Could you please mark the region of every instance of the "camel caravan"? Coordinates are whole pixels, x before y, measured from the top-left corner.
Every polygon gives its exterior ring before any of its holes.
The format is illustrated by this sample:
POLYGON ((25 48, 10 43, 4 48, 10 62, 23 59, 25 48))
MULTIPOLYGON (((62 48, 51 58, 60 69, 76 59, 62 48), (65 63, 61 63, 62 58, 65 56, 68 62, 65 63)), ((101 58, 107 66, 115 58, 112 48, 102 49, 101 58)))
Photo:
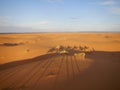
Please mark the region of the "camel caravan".
POLYGON ((65 46, 67 47, 63 46, 59 45, 59 46, 54 47, 48 50, 48 53, 56 53, 60 55, 67 55, 78 56, 82 58, 83 59, 84 59, 86 54, 84 53, 94 51, 93 47, 91 50, 88 46, 81 46, 77 47, 77 46, 72 47, 70 46, 65 46))

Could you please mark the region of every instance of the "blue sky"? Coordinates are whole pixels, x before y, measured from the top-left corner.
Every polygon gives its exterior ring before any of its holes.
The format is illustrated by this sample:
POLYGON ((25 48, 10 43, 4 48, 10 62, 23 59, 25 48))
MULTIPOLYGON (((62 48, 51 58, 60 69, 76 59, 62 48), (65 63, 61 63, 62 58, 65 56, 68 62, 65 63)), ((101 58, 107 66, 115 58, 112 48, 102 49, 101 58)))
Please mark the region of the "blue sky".
POLYGON ((120 0, 0 0, 0 32, 54 32, 69 31, 67 32, 82 31, 120 31, 120 0))

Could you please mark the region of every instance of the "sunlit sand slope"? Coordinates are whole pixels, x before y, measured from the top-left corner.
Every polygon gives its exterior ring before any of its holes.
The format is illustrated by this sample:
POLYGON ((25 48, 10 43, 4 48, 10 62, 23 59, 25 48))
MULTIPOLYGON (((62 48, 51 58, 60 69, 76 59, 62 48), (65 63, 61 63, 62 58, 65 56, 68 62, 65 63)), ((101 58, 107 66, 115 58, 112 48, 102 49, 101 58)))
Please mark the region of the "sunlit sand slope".
POLYGON ((45 54, 47 50, 58 45, 70 46, 74 46, 85 45, 95 49, 97 51, 120 51, 120 34, 104 33, 86 33, 80 34, 82 33, 53 33, 49 34, 45 33, 46 34, 8 34, 0 35, 0 64, 6 63, 9 62, 21 60, 31 58, 45 54))

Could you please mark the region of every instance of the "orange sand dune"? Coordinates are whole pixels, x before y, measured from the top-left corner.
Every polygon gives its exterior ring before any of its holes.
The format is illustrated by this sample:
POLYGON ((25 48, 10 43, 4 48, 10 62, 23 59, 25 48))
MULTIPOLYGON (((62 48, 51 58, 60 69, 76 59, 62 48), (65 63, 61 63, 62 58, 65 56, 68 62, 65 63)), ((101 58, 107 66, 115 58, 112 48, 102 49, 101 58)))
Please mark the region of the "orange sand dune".
POLYGON ((90 47, 95 49, 97 51, 120 51, 120 34, 104 33, 93 33, 95 34, 85 33, 82 34, 78 33, 56 33, 52 34, 10 34, 0 35, 0 64, 14 61, 19 60, 36 57, 37 56, 45 54, 48 50, 49 48, 54 47, 58 45, 62 45, 66 46, 70 45, 71 46, 77 45, 76 46, 82 45, 86 45, 90 47))
POLYGON ((81 34, 79 33, 56 33, 52 34, 10 34, 0 35, 0 90, 119 90, 120 88, 120 71, 119 73, 120 67, 120 34, 110 34, 103 33, 99 34, 95 33, 94 34, 86 33, 81 34), (76 54, 77 50, 75 53, 71 54, 67 53, 63 54, 57 53, 48 53, 49 50, 60 45, 67 47, 69 46, 72 47, 86 46, 89 47, 88 51, 81 51, 80 53, 76 54), (80 56, 81 52, 84 57, 80 56))

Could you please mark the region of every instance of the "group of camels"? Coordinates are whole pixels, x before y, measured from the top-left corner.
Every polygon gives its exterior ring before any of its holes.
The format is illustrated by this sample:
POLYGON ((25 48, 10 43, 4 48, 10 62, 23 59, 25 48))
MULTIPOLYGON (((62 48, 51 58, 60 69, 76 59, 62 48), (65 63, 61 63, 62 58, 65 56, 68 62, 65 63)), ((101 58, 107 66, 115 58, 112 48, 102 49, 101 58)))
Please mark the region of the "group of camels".
POLYGON ((64 46, 60 45, 49 49, 48 52, 51 53, 55 53, 64 54, 73 55, 77 55, 79 53, 84 53, 90 51, 94 51, 93 47, 91 50, 88 46, 77 46, 79 47, 75 46, 71 47, 73 46, 64 46))

